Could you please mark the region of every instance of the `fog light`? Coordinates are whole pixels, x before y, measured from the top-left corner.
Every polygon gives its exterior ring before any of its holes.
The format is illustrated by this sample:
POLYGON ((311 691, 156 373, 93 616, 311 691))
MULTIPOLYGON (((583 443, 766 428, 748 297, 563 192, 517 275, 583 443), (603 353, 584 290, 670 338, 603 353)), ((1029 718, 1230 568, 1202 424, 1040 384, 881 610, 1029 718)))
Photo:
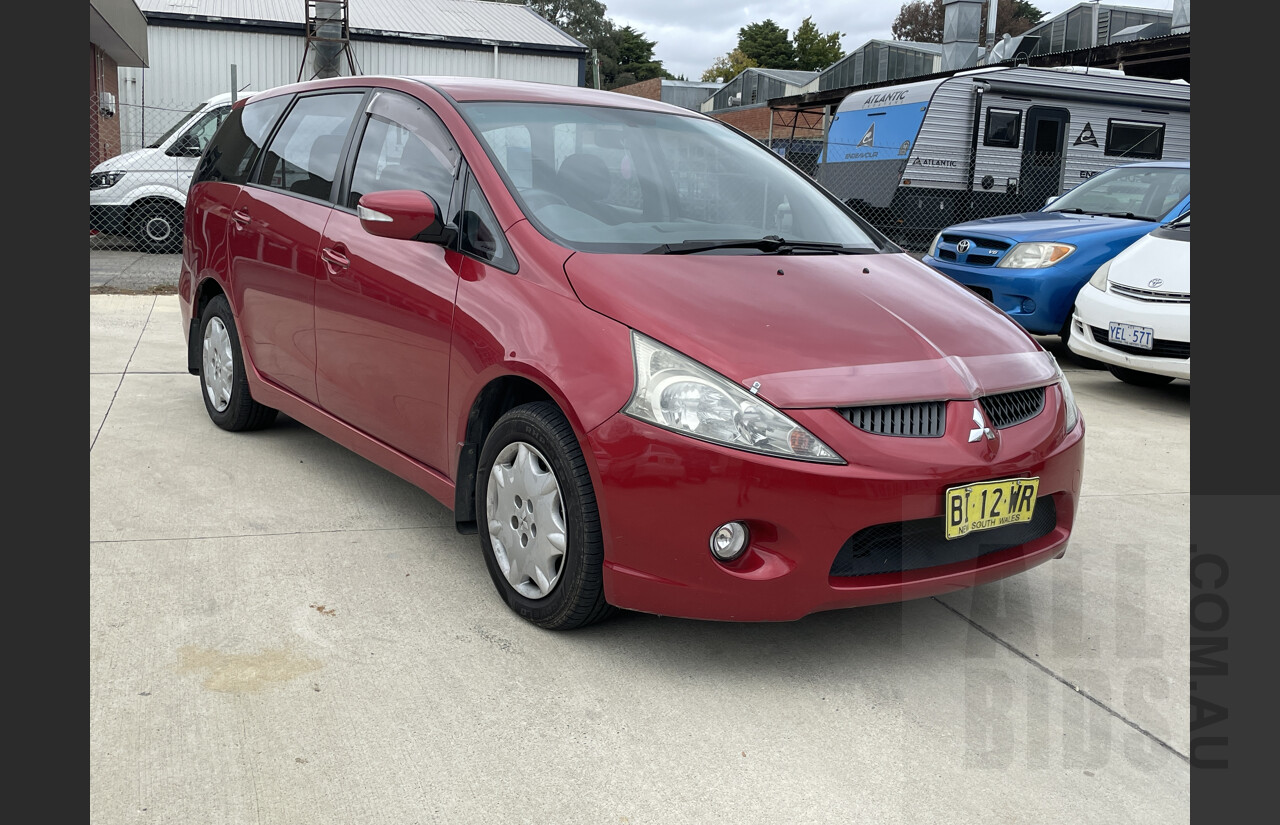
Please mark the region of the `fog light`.
POLYGON ((1021 311, 1026 314, 1030 314, 1034 313, 1036 306, 1035 302, 1031 299, 1027 298, 1021 302, 1021 311))
POLYGON ((710 540, 710 550, 717 559, 724 562, 733 561, 743 553, 747 545, 748 533, 746 525, 741 522, 729 522, 716 529, 712 534, 710 540))

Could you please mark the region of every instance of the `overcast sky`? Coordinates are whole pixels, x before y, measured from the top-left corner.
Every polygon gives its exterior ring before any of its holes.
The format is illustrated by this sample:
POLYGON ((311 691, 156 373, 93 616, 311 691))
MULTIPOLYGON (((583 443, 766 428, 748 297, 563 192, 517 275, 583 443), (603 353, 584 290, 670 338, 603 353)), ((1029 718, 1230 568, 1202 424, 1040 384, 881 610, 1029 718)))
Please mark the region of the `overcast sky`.
MULTIPOLYGON (((873 39, 892 39, 891 26, 906 0, 770 0, 766 2, 723 0, 604 0, 606 15, 618 27, 629 25, 656 43, 655 56, 672 75, 696 82, 715 59, 736 48, 739 28, 770 18, 793 37, 803 19, 810 16, 820 32, 842 31, 841 45, 847 54, 873 39)), ((1081 0, 1031 0, 1032 5, 1044 12, 1047 18, 1074 7, 1081 0)), ((1174 0, 1124 0, 1109 4, 1172 11, 1174 0)))

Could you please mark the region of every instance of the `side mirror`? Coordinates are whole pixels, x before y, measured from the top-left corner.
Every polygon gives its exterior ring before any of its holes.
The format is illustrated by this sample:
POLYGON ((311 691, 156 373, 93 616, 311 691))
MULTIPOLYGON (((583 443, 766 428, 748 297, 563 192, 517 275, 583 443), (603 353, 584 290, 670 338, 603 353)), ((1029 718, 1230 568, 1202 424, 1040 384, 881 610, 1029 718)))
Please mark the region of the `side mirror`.
POLYGON ((182 157, 191 157, 198 158, 203 154, 203 150, 197 138, 190 134, 185 134, 177 139, 167 154, 182 157))
POLYGON ((1059 195, 1052 195, 1047 197, 1045 203, 1045 207, 1051 204, 1058 199, 1059 195))
POLYGON ((376 236, 404 240, 418 239, 430 243, 446 244, 452 237, 440 218, 438 206, 433 198, 420 190, 389 190, 365 194, 358 200, 357 213, 365 231, 376 236))

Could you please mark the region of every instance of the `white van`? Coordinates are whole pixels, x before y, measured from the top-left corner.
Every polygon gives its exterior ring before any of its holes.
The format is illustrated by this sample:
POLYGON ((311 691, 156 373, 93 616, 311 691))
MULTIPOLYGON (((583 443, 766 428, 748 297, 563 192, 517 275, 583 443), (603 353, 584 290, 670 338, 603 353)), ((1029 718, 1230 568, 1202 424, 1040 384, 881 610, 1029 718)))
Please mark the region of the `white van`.
MULTIPOLYGON (((90 231, 133 237, 143 251, 154 253, 181 252, 183 215, 190 181, 205 147, 231 108, 232 95, 225 93, 209 99, 182 118, 166 133, 147 147, 113 157, 95 166, 90 175, 90 231)), ((247 90, 238 94, 241 99, 253 93, 247 90)))

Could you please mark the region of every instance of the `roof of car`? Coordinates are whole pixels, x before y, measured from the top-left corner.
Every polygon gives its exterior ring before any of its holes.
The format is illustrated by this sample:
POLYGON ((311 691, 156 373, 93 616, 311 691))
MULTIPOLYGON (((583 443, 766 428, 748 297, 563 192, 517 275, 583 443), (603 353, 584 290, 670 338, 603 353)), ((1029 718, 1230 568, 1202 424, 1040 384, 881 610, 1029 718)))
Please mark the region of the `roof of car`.
POLYGON ((678 106, 622 93, 558 84, 489 78, 450 76, 417 76, 410 78, 430 86, 459 102, 492 101, 547 102, 595 105, 669 112, 680 114, 699 114, 678 106))
POLYGON ((563 103, 600 106, 667 113, 705 119, 706 115, 668 103, 616 92, 548 83, 503 79, 451 76, 359 75, 310 80, 272 88, 260 93, 264 97, 315 90, 366 86, 381 80, 422 83, 458 102, 499 101, 563 103))

